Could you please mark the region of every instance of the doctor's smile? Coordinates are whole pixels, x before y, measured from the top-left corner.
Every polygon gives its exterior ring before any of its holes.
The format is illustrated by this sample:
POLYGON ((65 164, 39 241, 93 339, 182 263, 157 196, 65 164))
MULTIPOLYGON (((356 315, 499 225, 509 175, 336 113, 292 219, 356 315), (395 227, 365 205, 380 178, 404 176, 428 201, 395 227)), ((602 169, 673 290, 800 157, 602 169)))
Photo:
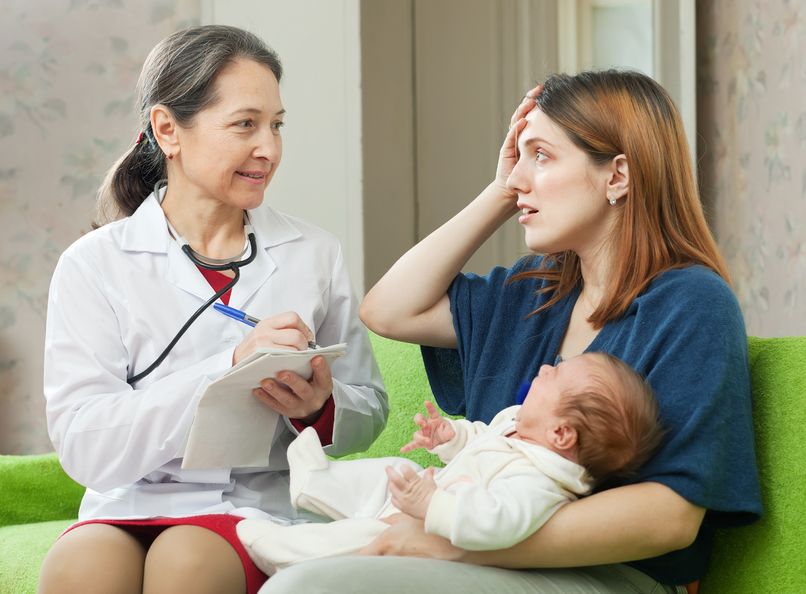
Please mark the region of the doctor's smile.
POLYGON ((236 171, 236 174, 240 176, 245 179, 248 183, 252 183, 258 185, 264 182, 267 177, 267 173, 260 171, 236 171))

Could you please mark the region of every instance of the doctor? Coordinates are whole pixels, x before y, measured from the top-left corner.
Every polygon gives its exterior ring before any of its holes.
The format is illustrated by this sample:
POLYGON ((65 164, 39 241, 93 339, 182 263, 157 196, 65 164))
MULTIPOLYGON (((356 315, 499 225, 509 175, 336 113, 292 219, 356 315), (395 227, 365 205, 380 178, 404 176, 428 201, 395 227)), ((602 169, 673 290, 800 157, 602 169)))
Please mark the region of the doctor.
POLYGON ((235 535, 235 524, 245 516, 298 519, 289 502, 286 447, 301 429, 313 425, 333 456, 365 449, 383 429, 388 411, 386 394, 357 310, 340 245, 333 236, 307 223, 262 205, 264 193, 280 162, 284 111, 278 85, 282 70, 277 56, 252 34, 231 27, 203 26, 178 32, 159 43, 146 60, 137 87, 142 132, 134 146, 113 166, 99 195, 99 218, 113 220, 79 239, 60 257, 50 289, 45 352, 45 391, 49 432, 65 471, 87 488, 76 524, 57 540, 43 564, 39 592, 159 592, 230 593, 255 592, 267 578, 252 564, 235 535), (197 402, 206 386, 259 347, 306 348, 310 340, 322 345, 348 342, 348 354, 329 367, 322 358, 314 358, 311 381, 287 371, 255 388, 254 396, 281 415, 268 467, 183 472, 182 453, 197 402), (214 297, 261 320, 253 329, 208 307, 214 297))

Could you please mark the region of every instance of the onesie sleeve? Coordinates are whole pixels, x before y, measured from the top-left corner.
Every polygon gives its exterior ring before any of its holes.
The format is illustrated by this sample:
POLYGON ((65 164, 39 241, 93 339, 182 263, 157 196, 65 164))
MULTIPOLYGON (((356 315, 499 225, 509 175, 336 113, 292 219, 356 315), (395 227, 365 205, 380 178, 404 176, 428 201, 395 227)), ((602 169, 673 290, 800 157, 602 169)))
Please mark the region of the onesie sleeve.
POLYGON ((455 433, 454 438, 427 451, 438 456, 443 463, 448 463, 457 455, 473 440, 489 431, 489 426, 481 421, 472 422, 464 419, 448 419, 455 433))
POLYGON ((556 511, 561 505, 569 501, 573 496, 563 490, 551 479, 524 463, 517 469, 510 469, 506 475, 494 480, 488 485, 463 485, 454 492, 442 489, 435 490, 426 514, 425 527, 427 532, 448 538, 454 545, 467 550, 490 550, 507 548, 520 542, 539 529, 556 511))

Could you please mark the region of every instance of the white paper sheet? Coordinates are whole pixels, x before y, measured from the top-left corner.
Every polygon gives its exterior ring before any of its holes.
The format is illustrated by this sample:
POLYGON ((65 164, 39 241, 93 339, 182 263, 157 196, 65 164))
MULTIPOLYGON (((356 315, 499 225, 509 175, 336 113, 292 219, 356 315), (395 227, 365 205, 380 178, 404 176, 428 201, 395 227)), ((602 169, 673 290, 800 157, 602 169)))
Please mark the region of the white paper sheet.
POLYGON ((346 344, 340 344, 303 351, 272 349, 260 350, 241 362, 220 378, 210 384, 199 401, 190 431, 182 465, 182 469, 208 469, 267 466, 273 438, 279 424, 283 422, 279 415, 252 395, 252 391, 265 378, 274 378, 279 371, 292 371, 307 379, 312 377, 311 358, 322 355, 329 364, 338 357, 346 353, 346 344))

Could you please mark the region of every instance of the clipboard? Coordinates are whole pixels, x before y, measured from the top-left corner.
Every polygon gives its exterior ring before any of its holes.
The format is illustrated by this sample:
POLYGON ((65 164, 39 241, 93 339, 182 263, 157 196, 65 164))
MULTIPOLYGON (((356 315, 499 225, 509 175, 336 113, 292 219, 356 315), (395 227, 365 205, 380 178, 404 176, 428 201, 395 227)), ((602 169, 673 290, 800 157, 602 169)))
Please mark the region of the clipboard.
POLYGON ((279 424, 284 422, 281 416, 252 395, 252 391, 265 378, 274 378, 280 371, 292 371, 309 380, 312 376, 311 359, 316 356, 323 356, 329 365, 337 358, 345 354, 347 348, 345 342, 334 345, 301 351, 280 349, 260 349, 240 362, 221 377, 209 384, 198 403, 190 430, 181 468, 191 470, 249 467, 264 467, 268 465, 270 450, 279 424))

